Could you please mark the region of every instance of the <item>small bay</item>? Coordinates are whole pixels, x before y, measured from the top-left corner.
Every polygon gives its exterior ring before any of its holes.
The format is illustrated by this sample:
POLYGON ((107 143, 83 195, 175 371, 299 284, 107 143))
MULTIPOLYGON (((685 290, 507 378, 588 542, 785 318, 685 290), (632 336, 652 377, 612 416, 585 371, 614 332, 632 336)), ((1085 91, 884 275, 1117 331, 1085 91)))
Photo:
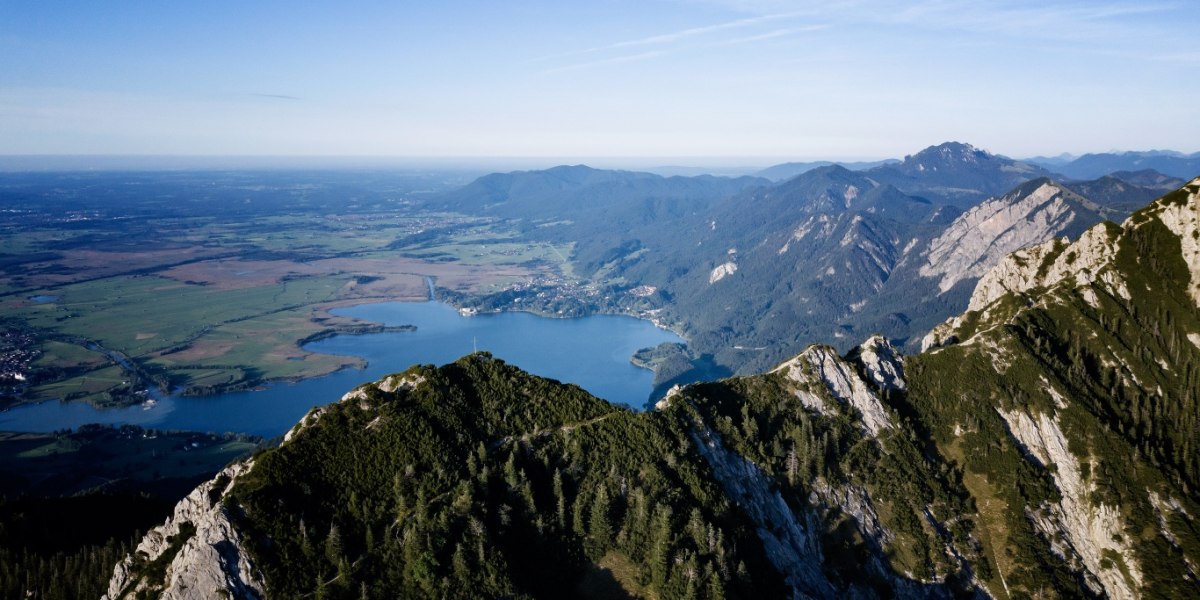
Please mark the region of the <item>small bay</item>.
POLYGON ((305 345, 307 351, 364 357, 369 363, 364 370, 345 370, 327 376, 290 383, 273 383, 260 390, 229 393, 205 397, 157 396, 157 404, 151 408, 136 407, 100 410, 81 403, 52 401, 17 407, 0 414, 0 431, 49 431, 77 427, 86 423, 131 424, 154 428, 221 432, 234 431, 269 437, 282 434, 314 406, 334 402, 353 387, 405 369, 414 364, 444 364, 476 350, 485 351, 534 374, 573 383, 606 400, 640 409, 647 401, 652 389, 652 372, 631 365, 630 358, 636 349, 684 340, 643 320, 623 316, 601 315, 558 320, 520 312, 462 316, 450 305, 432 301, 420 303, 387 302, 336 309, 334 313, 389 325, 416 325, 416 331, 337 336, 305 345))

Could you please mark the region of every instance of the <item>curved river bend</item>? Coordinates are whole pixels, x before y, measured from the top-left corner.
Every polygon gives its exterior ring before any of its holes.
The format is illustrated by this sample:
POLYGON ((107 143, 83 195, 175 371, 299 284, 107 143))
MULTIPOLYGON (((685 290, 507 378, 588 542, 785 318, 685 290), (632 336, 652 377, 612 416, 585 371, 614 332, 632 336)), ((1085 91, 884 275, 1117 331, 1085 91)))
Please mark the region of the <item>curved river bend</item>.
POLYGON ((390 302, 335 309, 334 313, 392 325, 417 325, 416 332, 340 335, 304 346, 307 351, 364 357, 370 364, 365 370, 346 370, 323 377, 292 383, 274 383, 259 391, 237 392, 207 397, 159 396, 157 405, 147 410, 139 406, 123 409, 99 410, 78 402, 49 402, 19 407, 0 413, 0 431, 52 431, 90 423, 131 424, 154 428, 220 432, 235 431, 270 437, 284 433, 312 407, 333 402, 353 387, 405 369, 414 364, 444 364, 479 349, 535 374, 578 385, 609 401, 640 408, 647 402, 652 389, 652 373, 628 362, 636 350, 666 342, 684 342, 679 336, 632 317, 604 315, 567 319, 551 319, 527 313, 502 313, 463 317, 453 307, 437 302, 413 303, 390 302))

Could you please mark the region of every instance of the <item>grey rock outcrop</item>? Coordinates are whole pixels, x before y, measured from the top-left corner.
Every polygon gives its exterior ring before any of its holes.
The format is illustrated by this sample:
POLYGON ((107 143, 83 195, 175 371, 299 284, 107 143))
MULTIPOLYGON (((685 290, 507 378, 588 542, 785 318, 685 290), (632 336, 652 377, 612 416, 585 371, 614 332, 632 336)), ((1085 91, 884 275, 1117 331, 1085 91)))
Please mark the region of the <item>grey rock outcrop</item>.
POLYGON ((211 480, 200 485, 176 505, 174 512, 167 522, 149 531, 133 553, 116 565, 104 600, 119 600, 145 594, 168 600, 205 600, 219 597, 252 600, 265 598, 265 587, 261 576, 249 558, 243 546, 241 536, 233 526, 222 500, 237 478, 252 467, 251 461, 229 466, 211 480))
MULTIPOLYGON (((823 397, 827 395, 840 404, 852 407, 860 412, 863 429, 876 437, 882 430, 892 427, 891 417, 873 389, 859 377, 854 365, 841 357, 831 348, 826 346, 811 346, 798 356, 782 364, 771 372, 781 373, 799 385, 796 391, 797 395, 805 405, 824 414, 832 414, 833 407, 824 404, 823 397), (814 385, 825 389, 819 394, 813 395, 814 385)), ((881 379, 888 380, 888 376, 882 369, 883 361, 876 361, 881 379)), ((888 369, 894 373, 897 369, 894 363, 888 363, 888 369)), ((893 376, 890 380, 895 385, 897 380, 893 376)))
POLYGON ((1093 592, 1113 598, 1136 598, 1142 583, 1141 567, 1127 540, 1127 532, 1120 508, 1093 500, 1094 485, 1083 476, 1080 461, 1068 449, 1068 441, 1061 428, 1058 418, 1044 413, 1035 415, 1023 410, 1001 411, 1000 414, 1008 425, 1012 436, 1045 468, 1054 467, 1049 472, 1061 496, 1060 501, 1047 503, 1030 516, 1034 524, 1052 544, 1052 551, 1068 560, 1086 574, 1085 583, 1093 592), (1104 568, 1105 556, 1114 557, 1122 564, 1120 569, 1104 568))
POLYGON ((944 294, 961 281, 979 278, 1011 252, 1066 235, 1078 235, 1083 228, 1100 220, 1090 203, 1082 197, 1051 181, 1043 179, 1021 187, 1004 196, 986 201, 962 214, 940 235, 931 241, 924 255, 927 262, 919 268, 920 276, 937 279, 939 291, 944 294))

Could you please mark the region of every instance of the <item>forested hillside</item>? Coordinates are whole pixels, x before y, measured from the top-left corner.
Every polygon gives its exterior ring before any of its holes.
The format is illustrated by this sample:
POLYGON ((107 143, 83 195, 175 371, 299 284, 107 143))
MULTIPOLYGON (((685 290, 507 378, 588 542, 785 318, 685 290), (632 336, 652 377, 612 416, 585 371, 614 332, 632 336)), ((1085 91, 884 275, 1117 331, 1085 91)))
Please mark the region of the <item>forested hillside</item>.
POLYGON ((1117 221, 1182 182, 1148 171, 1070 182, 1041 168, 951 141, 924 149, 900 161, 854 171, 835 165, 812 168, 777 184, 754 178, 674 177, 577 167, 488 175, 461 189, 429 200, 432 207, 506 218, 531 239, 568 248, 571 274, 588 285, 589 294, 567 299, 547 285, 451 299, 457 304, 479 310, 538 310, 558 316, 621 311, 653 319, 685 335, 695 371, 681 378, 689 381, 721 369, 744 374, 764 371, 818 340, 845 351, 870 334, 883 333, 910 352, 930 328, 964 309, 976 279, 1009 251, 1063 236, 1075 237, 1102 219, 1117 221))
POLYGON ((812 346, 768 373, 689 385, 668 395, 653 412, 636 413, 608 405, 578 388, 531 376, 483 353, 441 367, 419 366, 351 391, 340 402, 311 412, 278 448, 262 452, 196 490, 115 574, 110 598, 180 588, 237 596, 381 598, 405 596, 648 597, 1193 597, 1200 592, 1200 505, 1197 454, 1200 409, 1200 179, 1133 215, 1124 225, 1098 224, 1072 245, 1057 240, 1010 255, 981 279, 966 312, 931 333, 928 352, 905 358, 882 337, 873 337, 844 356, 826 346, 812 346))

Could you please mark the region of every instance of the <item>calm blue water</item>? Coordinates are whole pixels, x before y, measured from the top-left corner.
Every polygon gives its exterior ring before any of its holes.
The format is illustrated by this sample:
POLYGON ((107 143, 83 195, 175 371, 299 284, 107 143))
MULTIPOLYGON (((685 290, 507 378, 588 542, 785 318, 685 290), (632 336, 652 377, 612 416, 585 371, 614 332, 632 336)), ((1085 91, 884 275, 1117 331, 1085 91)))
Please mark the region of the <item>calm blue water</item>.
POLYGON ((573 319, 549 319, 521 312, 462 317, 453 307, 437 302, 372 304, 334 310, 338 314, 394 325, 416 324, 418 331, 334 337, 305 346, 308 351, 364 357, 370 364, 365 370, 348 370, 291 384, 274 384, 263 390, 200 398, 160 397, 157 406, 145 411, 141 406, 124 409, 98 410, 81 403, 46 402, 0 413, 0 431, 51 431, 89 423, 132 424, 156 428, 222 432, 235 431, 270 437, 283 433, 312 407, 335 401, 351 388, 418 363, 438 365, 452 361, 478 348, 532 373, 580 385, 593 394, 611 401, 641 408, 648 399, 652 386, 652 372, 634 367, 628 360, 637 349, 667 342, 683 342, 678 336, 644 321, 628 317, 602 315, 573 319))

